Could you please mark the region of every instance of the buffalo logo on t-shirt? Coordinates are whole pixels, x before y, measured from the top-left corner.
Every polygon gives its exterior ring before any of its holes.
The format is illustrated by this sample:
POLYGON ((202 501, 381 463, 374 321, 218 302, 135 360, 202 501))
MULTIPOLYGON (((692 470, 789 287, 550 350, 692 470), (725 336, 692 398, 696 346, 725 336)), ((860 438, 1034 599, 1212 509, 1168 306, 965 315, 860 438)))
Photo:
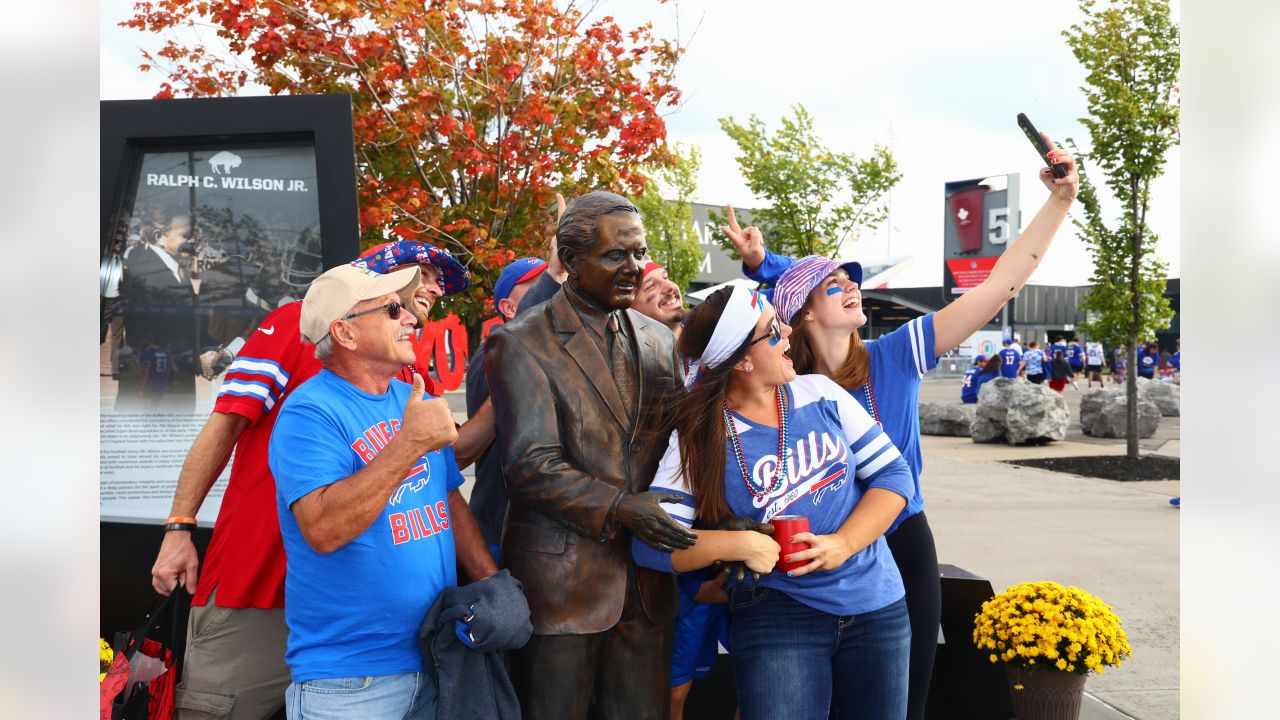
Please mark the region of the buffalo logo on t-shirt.
POLYGON ((391 495, 388 504, 394 506, 398 504, 406 492, 415 493, 426 486, 431 478, 430 466, 425 456, 411 470, 401 483, 391 495))
MULTIPOLYGON (((820 435, 815 431, 797 441, 794 448, 788 449, 786 464, 786 480, 775 491, 751 499, 755 508, 765 508, 764 521, 768 521, 805 496, 812 494, 811 502, 816 506, 821 503, 825 495, 842 487, 846 481, 848 447, 842 440, 824 432, 820 435)), ((778 456, 771 454, 760 457, 753 467, 752 481, 760 491, 771 486, 778 465, 778 456)))

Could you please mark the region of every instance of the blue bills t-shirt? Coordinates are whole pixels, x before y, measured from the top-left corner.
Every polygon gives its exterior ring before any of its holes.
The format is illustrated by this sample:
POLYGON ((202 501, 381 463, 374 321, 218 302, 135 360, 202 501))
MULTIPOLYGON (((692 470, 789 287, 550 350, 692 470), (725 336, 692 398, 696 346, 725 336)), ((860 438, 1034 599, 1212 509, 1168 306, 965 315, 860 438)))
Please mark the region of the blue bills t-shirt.
POLYGON ((1012 347, 1004 347, 999 352, 1002 362, 1000 369, 1000 373, 1001 377, 1014 378, 1018 376, 1018 366, 1022 358, 1022 354, 1012 347))
POLYGON ((442 589, 456 584, 455 550, 446 494, 464 483, 450 446, 424 455, 394 491, 379 516, 364 533, 332 553, 323 556, 308 545, 290 508, 294 502, 311 492, 349 477, 370 463, 398 431, 412 386, 394 379, 385 395, 367 394, 326 369, 293 391, 283 404, 270 440, 269 464, 276 481, 278 512, 287 561, 285 614, 289 632, 286 660, 295 683, 320 678, 388 675, 423 670, 422 659, 416 643, 416 630, 442 589))
POLYGON ((966 371, 962 379, 961 399, 963 403, 976 403, 979 384, 976 379, 983 371, 982 366, 973 366, 966 371))
POLYGON ((1079 343, 1073 342, 1067 346, 1064 356, 1072 368, 1078 370, 1084 366, 1084 351, 1082 347, 1079 343))
MULTIPOLYGON (((925 505, 920 480, 923 468, 919 423, 919 390, 922 376, 938 364, 935 353, 934 314, 929 312, 866 344, 869 352, 871 397, 884 431, 901 453, 911 471, 913 486, 907 505, 885 534, 891 533, 907 518, 924 510, 925 505)), ((861 387, 849 391, 850 396, 865 409, 868 403, 865 389, 861 387)))
POLYGON ((969 369, 965 374, 962 380, 961 401, 966 404, 974 404, 978 402, 981 385, 999 376, 997 372, 986 372, 980 365, 969 369))
MULTIPOLYGON (((733 513, 766 522, 779 515, 807 516, 813 534, 835 534, 864 493, 873 488, 885 488, 908 499, 912 491, 911 471, 889 439, 849 394, 824 375, 802 375, 787 385, 791 407, 789 418, 790 454, 782 484, 769 493, 778 464, 778 430, 736 415, 732 418, 742 446, 752 491, 748 490, 730 443, 726 440, 725 496, 733 513)), ((903 583, 883 535, 839 567, 794 578, 777 571, 761 576, 759 586, 774 588, 819 611, 843 616, 880 609, 904 597, 903 583)), ((681 470, 677 433, 673 433, 650 490, 679 493, 683 503, 662 505, 676 520, 691 527, 696 517, 695 504, 681 470)), ((670 572, 670 556, 633 539, 633 553, 639 564, 670 572)))

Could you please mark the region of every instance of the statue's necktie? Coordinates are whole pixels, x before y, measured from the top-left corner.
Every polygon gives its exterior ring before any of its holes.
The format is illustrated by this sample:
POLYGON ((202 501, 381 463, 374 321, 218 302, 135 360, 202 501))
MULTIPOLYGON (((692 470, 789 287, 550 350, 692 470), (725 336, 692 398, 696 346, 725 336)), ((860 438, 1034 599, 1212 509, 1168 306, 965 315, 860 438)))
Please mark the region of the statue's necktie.
POLYGON ((624 408, 629 418, 633 416, 635 399, 635 383, 630 356, 631 349, 626 337, 622 331, 618 312, 609 314, 608 322, 610 361, 613 378, 621 396, 624 408))

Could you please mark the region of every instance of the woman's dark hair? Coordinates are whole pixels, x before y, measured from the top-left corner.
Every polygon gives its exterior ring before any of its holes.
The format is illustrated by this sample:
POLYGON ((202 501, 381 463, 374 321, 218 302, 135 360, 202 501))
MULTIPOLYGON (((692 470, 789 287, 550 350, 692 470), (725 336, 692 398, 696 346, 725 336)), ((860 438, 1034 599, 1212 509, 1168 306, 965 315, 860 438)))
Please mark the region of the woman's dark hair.
POLYGON ((998 353, 994 353, 983 363, 983 371, 993 373, 998 372, 1002 364, 1002 358, 998 353))
MULTIPOLYGON (((673 424, 677 432, 682 471, 693 498, 700 523, 714 523, 732 515, 725 492, 726 454, 726 433, 723 409, 733 366, 746 355, 749 348, 748 338, 731 356, 715 368, 704 368, 700 379, 675 406, 673 424)), ((702 356, 732 293, 732 287, 725 287, 713 293, 688 314, 679 342, 681 356, 697 358, 702 356)))
MULTIPOLYGON (((843 363, 831 378, 835 382, 846 390, 852 390, 869 383, 869 353, 856 328, 850 335, 850 350, 843 363)), ((811 374, 817 372, 815 354, 807 334, 807 323, 805 316, 809 309, 815 295, 813 291, 789 324, 794 328, 790 340, 790 349, 788 354, 792 360, 794 369, 797 374, 811 374)))
POLYGON ((587 252, 596 241, 599 220, 602 216, 619 213, 639 213, 638 209, 624 197, 608 191, 593 191, 577 198, 568 205, 557 226, 557 242, 561 250, 567 249, 574 253, 581 254, 587 252))

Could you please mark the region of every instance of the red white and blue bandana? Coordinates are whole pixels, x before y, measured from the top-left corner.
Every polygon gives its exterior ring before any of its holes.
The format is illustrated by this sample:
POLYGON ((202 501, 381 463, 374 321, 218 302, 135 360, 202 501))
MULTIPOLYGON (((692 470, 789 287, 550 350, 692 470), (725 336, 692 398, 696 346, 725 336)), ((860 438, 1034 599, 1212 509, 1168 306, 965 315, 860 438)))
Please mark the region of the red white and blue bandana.
POLYGON ((704 368, 715 368, 732 356, 746 341, 759 319, 768 300, 759 294, 759 290, 750 290, 740 285, 735 285, 701 358, 686 358, 686 386, 692 386, 701 376, 704 368))
POLYGON ((444 288, 444 296, 452 295, 466 288, 469 283, 469 273, 465 267, 446 251, 431 244, 412 240, 400 240, 375 246, 365 251, 351 264, 382 274, 389 273, 402 268, 423 264, 431 264, 436 268, 444 288))

